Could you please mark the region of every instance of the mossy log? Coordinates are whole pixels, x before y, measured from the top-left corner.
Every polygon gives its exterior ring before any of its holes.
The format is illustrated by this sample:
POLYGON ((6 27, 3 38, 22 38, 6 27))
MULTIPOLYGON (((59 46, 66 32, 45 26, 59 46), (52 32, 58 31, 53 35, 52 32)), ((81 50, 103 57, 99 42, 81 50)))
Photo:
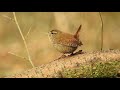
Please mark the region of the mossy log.
POLYGON ((90 52, 86 52, 82 54, 72 55, 74 56, 69 56, 64 58, 58 59, 47 64, 40 65, 39 67, 36 67, 29 70, 27 70, 23 72, 9 76, 5 77, 6 78, 96 78, 113 77, 119 77, 120 73, 120 50, 107 50, 105 51, 100 51, 90 52))

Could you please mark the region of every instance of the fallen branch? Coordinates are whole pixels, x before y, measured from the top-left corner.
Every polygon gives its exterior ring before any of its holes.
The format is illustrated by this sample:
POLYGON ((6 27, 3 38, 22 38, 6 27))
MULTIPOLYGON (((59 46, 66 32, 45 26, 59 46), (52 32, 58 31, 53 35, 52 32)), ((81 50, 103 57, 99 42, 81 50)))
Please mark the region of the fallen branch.
POLYGON ((15 75, 4 77, 7 78, 50 78, 57 77, 59 78, 63 76, 60 76, 60 72, 61 73, 66 69, 71 69, 81 67, 81 65, 83 66, 90 65, 92 66, 93 65, 97 62, 103 62, 101 63, 105 62, 116 61, 120 62, 120 50, 108 50, 106 51, 102 51, 102 52, 100 51, 92 52, 81 54, 76 55, 67 57, 65 58, 58 59, 54 61, 47 64, 40 65, 39 67, 36 67, 29 70, 27 70, 23 72, 17 74, 13 74, 15 75))

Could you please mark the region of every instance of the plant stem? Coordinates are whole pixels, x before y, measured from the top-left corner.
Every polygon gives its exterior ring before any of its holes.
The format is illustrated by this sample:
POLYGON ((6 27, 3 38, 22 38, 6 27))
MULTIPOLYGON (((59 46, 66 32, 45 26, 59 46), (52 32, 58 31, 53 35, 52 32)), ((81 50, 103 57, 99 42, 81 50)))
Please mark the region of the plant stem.
POLYGON ((102 16, 100 11, 99 14, 101 22, 101 52, 103 49, 103 21, 102 16))
POLYGON ((20 27, 17 20, 15 12, 13 12, 14 19, 19 31, 22 38, 27 52, 28 58, 28 59, 30 62, 32 66, 33 68, 34 66, 34 64, 32 62, 29 51, 27 45, 26 41, 23 35, 20 27))

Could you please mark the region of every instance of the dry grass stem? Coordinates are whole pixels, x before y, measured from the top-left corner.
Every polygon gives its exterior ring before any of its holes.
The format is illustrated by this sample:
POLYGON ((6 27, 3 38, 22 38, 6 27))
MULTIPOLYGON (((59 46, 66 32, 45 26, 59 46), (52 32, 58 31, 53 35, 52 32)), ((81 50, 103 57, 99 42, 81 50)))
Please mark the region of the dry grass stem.
POLYGON ((103 21, 102 16, 100 11, 99 14, 101 22, 101 52, 103 49, 103 21))
POLYGON ((29 51, 27 45, 25 38, 22 33, 21 29, 18 23, 15 12, 13 12, 14 19, 19 31, 22 38, 27 52, 28 58, 28 59, 30 62, 32 66, 33 68, 34 66, 34 65, 31 59, 29 51))

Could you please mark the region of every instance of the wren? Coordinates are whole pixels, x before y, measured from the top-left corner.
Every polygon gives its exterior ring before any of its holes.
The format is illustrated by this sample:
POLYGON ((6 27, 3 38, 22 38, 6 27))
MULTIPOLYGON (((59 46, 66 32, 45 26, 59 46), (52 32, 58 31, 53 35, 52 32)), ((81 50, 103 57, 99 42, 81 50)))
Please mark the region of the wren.
POLYGON ((52 30, 48 33, 49 37, 50 40, 55 48, 60 52, 64 54, 71 54, 72 56, 73 53, 78 47, 79 46, 83 45, 79 38, 79 33, 81 29, 82 25, 80 25, 78 29, 74 35, 60 31, 61 30, 52 30))

